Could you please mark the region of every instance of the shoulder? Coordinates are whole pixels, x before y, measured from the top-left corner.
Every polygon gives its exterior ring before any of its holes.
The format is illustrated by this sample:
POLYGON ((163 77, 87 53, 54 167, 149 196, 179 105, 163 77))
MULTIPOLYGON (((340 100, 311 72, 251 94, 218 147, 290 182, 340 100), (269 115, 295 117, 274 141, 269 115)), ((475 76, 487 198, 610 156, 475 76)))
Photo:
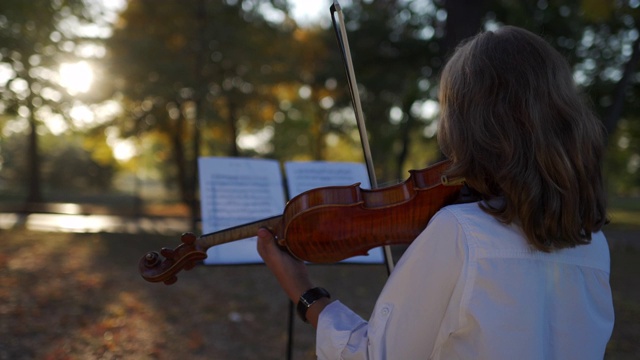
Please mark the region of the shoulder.
POLYGON ((436 213, 429 223, 427 228, 433 230, 439 230, 450 231, 457 228, 465 232, 474 227, 485 227, 494 225, 499 222, 482 210, 478 202, 472 202, 474 203, 469 203, 450 205, 442 208, 436 213))
POLYGON ((530 251, 530 248, 520 227, 515 224, 504 224, 482 209, 479 202, 457 204, 444 207, 433 217, 427 228, 427 230, 439 233, 443 233, 455 231, 455 237, 464 242, 467 247, 478 249, 505 251, 511 250, 516 251, 530 251))
POLYGON ((469 236, 469 222, 473 217, 480 216, 484 213, 480 208, 477 203, 451 205, 440 209, 431 219, 426 227, 411 245, 407 251, 410 253, 417 252, 423 254, 429 254, 437 257, 443 254, 458 254, 458 256, 467 252, 469 236))
POLYGON ((444 207, 435 215, 425 230, 424 235, 439 234, 441 238, 455 239, 458 247, 464 247, 469 257, 473 259, 486 258, 527 258, 566 263, 596 268, 608 271, 609 267, 609 254, 607 240, 602 232, 593 233, 591 244, 578 246, 574 248, 562 249, 549 253, 544 253, 536 250, 528 242, 520 226, 515 223, 505 224, 484 211, 477 203, 456 204, 444 207))
POLYGON ((488 215, 480 208, 479 202, 469 202, 471 203, 455 204, 446 206, 439 210, 433 218, 431 222, 437 221, 441 221, 446 219, 450 221, 454 219, 460 222, 464 222, 465 218, 472 217, 488 215))

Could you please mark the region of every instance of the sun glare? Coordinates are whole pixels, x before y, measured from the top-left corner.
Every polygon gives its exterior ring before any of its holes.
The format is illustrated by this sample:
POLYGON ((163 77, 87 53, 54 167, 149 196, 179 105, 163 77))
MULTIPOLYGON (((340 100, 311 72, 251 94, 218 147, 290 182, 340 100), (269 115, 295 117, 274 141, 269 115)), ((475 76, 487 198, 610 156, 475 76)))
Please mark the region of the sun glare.
POLYGON ((90 64, 84 61, 73 63, 65 63, 61 64, 59 69, 60 79, 60 84, 72 95, 87 92, 91 87, 94 77, 93 69, 91 68, 90 64))

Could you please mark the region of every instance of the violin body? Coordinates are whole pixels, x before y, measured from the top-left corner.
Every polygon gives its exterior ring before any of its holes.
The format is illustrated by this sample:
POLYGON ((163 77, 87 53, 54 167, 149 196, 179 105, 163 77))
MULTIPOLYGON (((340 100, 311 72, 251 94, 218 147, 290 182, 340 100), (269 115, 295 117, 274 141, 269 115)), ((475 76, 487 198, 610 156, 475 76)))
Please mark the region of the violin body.
POLYGON ((209 247, 254 236, 260 227, 266 227, 274 234, 278 244, 296 258, 313 263, 333 263, 358 255, 366 255, 370 249, 381 246, 411 243, 424 229, 435 213, 441 208, 456 201, 462 187, 462 181, 449 182, 441 176, 450 163, 445 161, 420 170, 412 170, 408 179, 396 185, 372 190, 362 189, 359 185, 323 187, 303 192, 288 202, 282 215, 196 237, 190 233, 182 234, 182 243, 174 249, 163 248, 160 252, 149 252, 139 260, 139 271, 147 281, 171 284, 177 280, 175 275, 183 269, 190 270, 197 262, 206 258, 206 251, 209 247))
POLYGON ((402 183, 389 187, 372 190, 361 189, 358 184, 342 187, 329 187, 310 190, 295 197, 288 203, 283 216, 284 227, 279 231, 274 232, 279 243, 298 259, 315 263, 334 263, 358 255, 366 255, 370 249, 380 246, 411 243, 424 229, 435 213, 444 206, 457 200, 461 185, 444 185, 441 180, 442 171, 448 166, 448 162, 442 162, 426 169, 410 171, 410 177, 402 183))

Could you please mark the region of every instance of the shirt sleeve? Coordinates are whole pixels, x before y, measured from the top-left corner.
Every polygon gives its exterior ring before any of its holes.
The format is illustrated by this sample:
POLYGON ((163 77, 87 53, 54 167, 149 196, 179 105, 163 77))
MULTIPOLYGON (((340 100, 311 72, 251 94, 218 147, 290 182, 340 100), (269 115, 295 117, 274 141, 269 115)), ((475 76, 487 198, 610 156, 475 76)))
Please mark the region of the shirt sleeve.
POLYGON ((445 208, 436 214, 427 227, 414 241, 404 254, 385 285, 368 323, 341 303, 335 301, 326 307, 320 315, 316 341, 316 351, 319 359, 402 359, 427 358, 432 354, 441 324, 462 270, 467 252, 462 229, 456 217, 445 208))
POLYGON ((366 359, 366 352, 368 323, 358 315, 339 301, 334 301, 327 306, 320 314, 317 330, 316 343, 316 353, 319 359, 366 359))

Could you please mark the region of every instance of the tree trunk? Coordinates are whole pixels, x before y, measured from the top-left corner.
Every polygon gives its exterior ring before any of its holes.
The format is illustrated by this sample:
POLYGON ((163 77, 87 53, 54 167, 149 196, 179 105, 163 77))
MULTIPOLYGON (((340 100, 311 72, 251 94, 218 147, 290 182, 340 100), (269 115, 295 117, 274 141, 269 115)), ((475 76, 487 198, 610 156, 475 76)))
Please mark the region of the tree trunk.
POLYGON ((484 0, 444 0, 444 7, 447 13, 446 28, 446 32, 444 40, 444 50, 443 54, 450 52, 463 40, 478 33, 482 28, 482 18, 484 15, 484 0))
POLYGON ((321 112, 315 106, 311 112, 313 118, 312 123, 311 133, 312 139, 314 146, 312 146, 313 158, 318 161, 325 160, 325 131, 324 127, 327 120, 325 116, 321 116, 321 112))
POLYGON ((31 111, 29 118, 29 125, 30 129, 28 137, 28 170, 29 168, 28 191, 27 202, 32 203, 42 202, 41 184, 40 159, 38 147, 37 122, 32 108, 31 111))
POLYGON ((408 92, 403 100, 402 110, 405 115, 404 123, 402 123, 400 132, 402 144, 401 145, 401 150, 397 157, 397 166, 395 170, 396 174, 395 175, 396 179, 403 180, 404 176, 403 170, 403 166, 408 156, 411 143, 411 133, 414 127, 415 122, 415 118, 411 113, 411 108, 417 97, 417 92, 416 85, 412 83, 412 87, 408 92))
MULTIPOLYGON (((445 9, 447 13, 447 17, 445 29, 446 31, 445 36, 442 42, 442 54, 445 58, 448 54, 452 53, 461 41, 475 35, 482 30, 482 18, 485 13, 485 4, 486 0, 443 0, 445 9)), ((440 160, 444 160, 444 155, 440 153, 440 160)))
POLYGON ((199 0, 196 11, 196 17, 198 25, 198 31, 199 39, 195 53, 196 60, 194 68, 196 83, 195 103, 196 108, 192 141, 193 155, 191 166, 188 191, 191 200, 189 204, 190 213, 190 217, 192 221, 192 228, 195 229, 200 215, 200 206, 198 194, 199 182, 199 178, 198 159, 200 155, 201 129, 202 129, 207 85, 204 70, 204 65, 206 62, 206 46, 207 42, 206 35, 206 22, 207 14, 204 0, 199 0))
POLYGON ((230 139, 229 150, 229 156, 234 157, 238 157, 240 153, 239 149, 237 145, 237 139, 238 133, 236 117, 235 117, 237 106, 232 98, 232 95, 228 97, 227 105, 228 107, 228 117, 227 122, 230 139))
POLYGON ((173 151, 175 164, 178 170, 177 177, 181 200, 187 205, 190 205, 192 200, 190 196, 190 192, 188 190, 189 184, 187 179, 188 179, 187 163, 184 151, 184 143, 183 138, 184 128, 183 124, 184 118, 181 117, 174 122, 173 123, 173 131, 170 132, 171 136, 172 149, 173 151))

